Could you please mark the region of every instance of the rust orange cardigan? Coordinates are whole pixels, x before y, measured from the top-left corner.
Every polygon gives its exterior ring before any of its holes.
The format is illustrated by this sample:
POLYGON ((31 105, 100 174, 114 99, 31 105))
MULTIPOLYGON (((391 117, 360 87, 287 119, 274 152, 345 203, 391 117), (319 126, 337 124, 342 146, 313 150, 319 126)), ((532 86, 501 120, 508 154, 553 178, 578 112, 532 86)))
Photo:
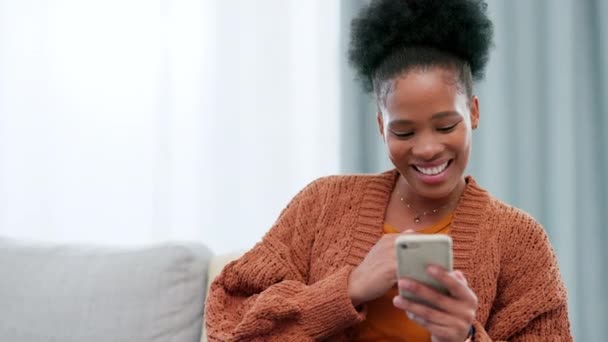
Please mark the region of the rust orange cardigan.
MULTIPOLYGON (((395 170, 375 175, 330 176, 316 180, 301 191, 283 211, 277 221, 263 239, 241 258, 228 264, 212 284, 205 309, 206 324, 209 341, 269 341, 298 341, 317 340, 348 341, 356 329, 352 328, 365 319, 366 310, 356 311, 347 295, 347 281, 351 270, 358 265, 383 233, 384 214, 393 188, 399 174, 395 170)), ((479 299, 479 306, 475 323, 476 332, 475 341, 572 341, 567 311, 567 297, 554 254, 543 228, 527 214, 494 198, 468 177, 466 187, 455 210, 449 233, 453 240, 454 268, 462 271, 479 299)))

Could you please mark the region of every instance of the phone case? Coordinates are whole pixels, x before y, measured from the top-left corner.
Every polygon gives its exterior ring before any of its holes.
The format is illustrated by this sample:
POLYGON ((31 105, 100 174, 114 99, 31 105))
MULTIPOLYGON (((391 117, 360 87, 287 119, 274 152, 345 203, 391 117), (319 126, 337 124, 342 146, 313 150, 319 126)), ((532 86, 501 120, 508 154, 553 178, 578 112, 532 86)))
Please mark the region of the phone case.
MULTIPOLYGON (((424 283, 445 294, 449 295, 448 290, 440 283, 428 275, 426 270, 429 265, 434 264, 442 267, 449 271, 453 270, 452 249, 452 239, 448 235, 440 234, 433 235, 413 234, 399 236, 395 241, 395 245, 397 257, 397 277, 400 278, 406 277, 424 283)), ((400 295, 410 300, 432 306, 431 304, 415 296, 409 292, 400 290, 400 295)))

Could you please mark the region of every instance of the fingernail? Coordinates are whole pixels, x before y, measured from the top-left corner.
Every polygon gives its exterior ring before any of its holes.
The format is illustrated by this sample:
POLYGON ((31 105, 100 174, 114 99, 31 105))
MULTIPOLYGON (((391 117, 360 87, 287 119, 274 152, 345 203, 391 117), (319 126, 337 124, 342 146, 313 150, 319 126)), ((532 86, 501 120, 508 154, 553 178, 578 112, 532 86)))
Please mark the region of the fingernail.
POLYGON ((439 268, 438 268, 435 266, 429 266, 428 268, 428 272, 433 275, 438 275, 439 273, 439 268))
POLYGON ((414 315, 408 311, 406 311, 407 317, 411 320, 415 319, 414 318, 414 315))

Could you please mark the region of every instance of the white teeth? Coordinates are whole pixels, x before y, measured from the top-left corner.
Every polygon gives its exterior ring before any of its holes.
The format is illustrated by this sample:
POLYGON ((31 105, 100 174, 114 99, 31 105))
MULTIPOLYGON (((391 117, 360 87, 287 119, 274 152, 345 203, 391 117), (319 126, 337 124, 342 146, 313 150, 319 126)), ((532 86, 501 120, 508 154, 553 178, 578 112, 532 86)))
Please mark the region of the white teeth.
POLYGON ((426 175, 436 175, 442 172, 447 168, 448 162, 449 161, 447 161, 442 164, 438 166, 430 168, 424 168, 417 166, 416 167, 417 170, 426 175))

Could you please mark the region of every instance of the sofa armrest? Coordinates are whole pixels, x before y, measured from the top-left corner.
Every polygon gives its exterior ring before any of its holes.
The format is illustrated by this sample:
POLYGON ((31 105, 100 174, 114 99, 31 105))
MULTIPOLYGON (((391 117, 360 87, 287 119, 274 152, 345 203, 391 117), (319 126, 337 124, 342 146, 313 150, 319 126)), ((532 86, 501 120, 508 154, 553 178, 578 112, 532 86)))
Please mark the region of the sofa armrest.
POLYGON ((109 247, 23 242, 0 238, 0 340, 7 341, 46 342, 51 341, 76 342, 80 341, 97 342, 130 342, 134 341, 157 342, 165 341, 184 342, 198 341, 200 336, 207 274, 211 251, 202 244, 172 243, 138 247, 109 247))
MULTIPOLYGON (((213 280, 219 275, 226 264, 232 261, 237 259, 244 254, 244 250, 239 252, 236 252, 214 256, 211 260, 209 264, 208 272, 207 277, 207 288, 205 293, 208 293, 209 288, 213 280)), ((201 338, 201 342, 207 342, 206 333, 205 322, 203 317, 202 331, 201 338)))

